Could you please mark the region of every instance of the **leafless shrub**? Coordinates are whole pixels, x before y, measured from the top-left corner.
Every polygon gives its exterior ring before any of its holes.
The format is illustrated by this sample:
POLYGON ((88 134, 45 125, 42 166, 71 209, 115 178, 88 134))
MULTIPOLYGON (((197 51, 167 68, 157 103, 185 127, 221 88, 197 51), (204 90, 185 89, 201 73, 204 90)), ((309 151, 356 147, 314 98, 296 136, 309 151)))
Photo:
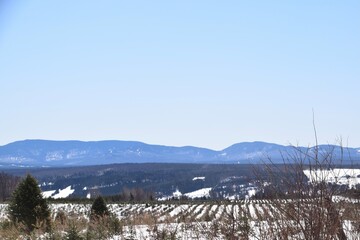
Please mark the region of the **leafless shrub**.
MULTIPOLYGON (((330 146, 324 151, 320 151, 318 146, 311 148, 306 148, 294 147, 294 152, 283 153, 283 164, 276 164, 272 162, 272 159, 268 159, 261 169, 257 169, 256 172, 262 197, 267 198, 266 217, 261 219, 268 222, 267 226, 261 229, 276 238, 283 239, 293 238, 298 239, 347 239, 343 227, 345 218, 348 213, 350 205, 345 204, 345 199, 334 201, 340 192, 340 187, 336 184, 329 184, 326 173, 336 174, 334 170, 335 166, 342 163, 344 150, 340 142, 341 155, 337 156, 334 152, 336 147, 330 146), (306 169, 311 177, 309 178, 303 173, 306 169)), ((354 209, 354 204, 351 204, 351 208, 354 209)))

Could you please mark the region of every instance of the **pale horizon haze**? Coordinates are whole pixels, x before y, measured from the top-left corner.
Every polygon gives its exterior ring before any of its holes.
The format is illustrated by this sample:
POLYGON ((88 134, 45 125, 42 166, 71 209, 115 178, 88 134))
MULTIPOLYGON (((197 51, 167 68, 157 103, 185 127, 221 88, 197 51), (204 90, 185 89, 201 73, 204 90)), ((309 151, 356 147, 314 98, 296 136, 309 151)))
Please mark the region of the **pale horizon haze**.
POLYGON ((341 137, 345 146, 360 147, 360 1, 307 1, 136 1, 85 1, 53 0, 16 1, 6 0, 0 2, 0 146, 23 139, 78 140, 90 141, 107 140, 130 140, 148 143, 175 146, 195 146, 220 150, 239 142, 263 141, 285 145, 291 144, 305 146, 314 145, 313 115, 314 111, 318 139, 321 144, 334 143, 341 137))

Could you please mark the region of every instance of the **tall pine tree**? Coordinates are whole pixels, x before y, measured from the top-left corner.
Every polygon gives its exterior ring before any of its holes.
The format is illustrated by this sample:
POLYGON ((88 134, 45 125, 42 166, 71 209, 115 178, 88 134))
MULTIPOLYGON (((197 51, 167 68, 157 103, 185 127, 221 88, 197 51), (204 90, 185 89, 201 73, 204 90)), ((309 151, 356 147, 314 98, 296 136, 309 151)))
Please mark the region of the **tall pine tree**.
POLYGON ((31 175, 27 175, 26 178, 21 181, 18 186, 13 193, 9 206, 8 211, 10 219, 15 223, 19 223, 24 226, 24 230, 29 233, 34 230, 35 227, 44 227, 47 231, 50 226, 50 211, 46 199, 44 199, 41 193, 41 189, 39 188, 38 183, 31 175))

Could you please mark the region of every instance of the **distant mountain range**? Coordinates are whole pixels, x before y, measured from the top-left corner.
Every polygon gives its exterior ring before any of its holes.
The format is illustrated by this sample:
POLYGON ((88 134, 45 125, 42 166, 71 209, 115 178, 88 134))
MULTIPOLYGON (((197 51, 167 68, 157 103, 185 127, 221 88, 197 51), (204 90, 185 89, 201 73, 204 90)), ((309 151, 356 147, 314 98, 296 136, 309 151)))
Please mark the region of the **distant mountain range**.
MULTIPOLYGON (((149 162, 172 163, 227 163, 231 164, 236 163, 261 163, 270 159, 276 163, 281 162, 285 157, 290 159, 295 155, 300 156, 308 150, 309 155, 313 154, 314 147, 310 148, 287 146, 263 142, 248 142, 238 143, 219 151, 203 148, 189 146, 183 147, 176 147, 157 145, 152 145, 134 141, 93 141, 89 142, 77 141, 24 140, 11 143, 0 147, 0 167, 30 167, 71 166, 100 165, 114 163, 140 163, 149 162)), ((332 145, 320 145, 318 148, 320 153, 325 153, 332 151, 334 160, 339 161, 341 159, 347 163, 351 161, 360 162, 360 148, 342 148, 332 145)))

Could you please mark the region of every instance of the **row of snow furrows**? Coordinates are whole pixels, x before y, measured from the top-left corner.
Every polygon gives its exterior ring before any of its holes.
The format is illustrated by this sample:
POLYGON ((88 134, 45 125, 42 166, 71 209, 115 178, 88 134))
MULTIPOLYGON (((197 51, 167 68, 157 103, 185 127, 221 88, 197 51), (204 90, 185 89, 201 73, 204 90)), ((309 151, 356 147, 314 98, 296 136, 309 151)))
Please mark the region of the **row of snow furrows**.
POLYGON ((113 213, 119 218, 124 218, 132 207, 132 206, 128 204, 126 205, 121 205, 109 204, 108 206, 109 210, 113 213))
POLYGON ((231 216, 232 214, 232 205, 227 204, 225 205, 220 205, 222 206, 221 210, 220 208, 217 210, 221 211, 220 215, 216 215, 216 219, 220 220, 221 219, 225 217, 231 216))
POLYGON ((233 208, 234 215, 235 219, 238 219, 243 216, 243 212, 242 210, 243 208, 240 209, 239 205, 234 205, 233 208))
POLYGON ((147 207, 145 206, 141 208, 136 211, 136 214, 140 215, 141 214, 148 214, 154 216, 160 216, 158 215, 162 213, 157 209, 160 209, 155 207, 158 207, 154 205, 152 206, 147 206, 147 207))
POLYGON ((196 219, 198 220, 202 219, 209 210, 211 206, 212 205, 204 205, 204 206, 201 211, 197 216, 196 219))
POLYGON ((253 204, 246 204, 247 209, 249 218, 253 219, 257 219, 256 209, 255 208, 253 204))
POLYGON ((123 205, 119 204, 109 204, 108 207, 111 212, 117 215, 117 217, 121 219, 122 218, 126 217, 130 212, 131 214, 132 210, 136 205, 128 204, 123 205))
POLYGON ((264 199, 243 199, 239 200, 232 200, 231 203, 233 204, 237 204, 242 205, 252 203, 266 203, 270 200, 264 199))
POLYGON ((123 212, 126 212, 130 214, 136 213, 135 212, 139 207, 139 205, 137 204, 126 204, 124 209, 123 212))
POLYGON ((285 209, 287 208, 286 204, 282 203, 283 204, 269 204, 265 206, 267 206, 269 211, 269 216, 270 214, 273 218, 277 219, 281 219, 283 214, 279 209, 285 209))
POLYGON ((187 213, 186 211, 186 215, 190 218, 195 215, 194 212, 195 214, 195 210, 198 206, 199 205, 196 204, 192 205, 190 208, 189 206, 187 213))
POLYGON ((253 204, 255 209, 256 217, 256 219, 261 219, 264 215, 264 209, 262 207, 262 203, 261 205, 259 204, 253 204))
POLYGON ((234 216, 236 216, 236 219, 240 219, 240 218, 248 216, 247 215, 247 207, 246 209, 245 205, 239 206, 241 205, 235 205, 234 208, 234 212, 238 213, 234 216))
POLYGON ((161 214, 165 214, 168 215, 171 211, 177 207, 177 204, 167 204, 166 206, 165 204, 161 211, 161 214))
POLYGON ((177 207, 173 204, 164 204, 160 206, 162 206, 162 207, 158 213, 158 220, 161 222, 167 219, 168 218, 171 211, 177 207))
POLYGON ((177 210, 178 212, 179 213, 175 216, 174 220, 178 219, 182 220, 185 218, 190 218, 188 219, 194 218, 198 218, 199 213, 200 214, 203 214, 202 210, 204 207, 204 205, 199 205, 195 204, 189 205, 185 204, 187 205, 180 205, 181 207, 180 206, 181 211, 177 210))
POLYGON ((234 217, 234 219, 238 219, 243 216, 245 215, 245 211, 247 210, 245 206, 246 205, 241 205, 241 206, 237 204, 236 205, 232 205, 227 207, 227 213, 231 215, 230 216, 234 217))
POLYGON ((169 212, 169 216, 171 217, 175 217, 175 216, 179 218, 184 216, 185 215, 186 215, 190 218, 198 220, 202 219, 207 213, 211 219, 220 219, 224 214, 228 214, 233 216, 237 219, 241 216, 245 216, 245 211, 247 211, 246 205, 241 206, 237 204, 221 205, 199 204, 200 205, 193 204, 195 205, 180 205, 175 208, 171 211, 169 212))
MULTIPOLYGON (((268 214, 269 210, 269 208, 265 208, 264 206, 268 205, 266 204, 253 204, 255 210, 256 216, 255 220, 256 219, 261 219, 266 215, 268 214)), ((273 210, 275 210, 274 208, 273 210)))
POLYGON ((189 205, 185 204, 183 205, 179 205, 176 207, 170 212, 169 211, 169 216, 172 217, 185 214, 186 210, 187 211, 189 207, 189 205))
POLYGON ((149 213, 153 212, 154 206, 155 205, 150 205, 146 206, 146 204, 143 204, 142 208, 143 212, 148 212, 149 213))
POLYGON ((209 210, 209 214, 208 212, 210 219, 213 219, 216 212, 219 206, 220 205, 212 205, 210 209, 209 210))
POLYGON ((260 207, 263 213, 263 217, 267 219, 274 218, 274 214, 272 213, 277 212, 278 212, 278 208, 277 210, 273 205, 269 204, 264 204, 262 205, 261 206, 260 204, 259 209, 260 207))
POLYGON ((146 208, 145 204, 139 204, 138 206, 137 204, 137 208, 133 211, 133 213, 140 214, 144 212, 146 208))
POLYGON ((112 204, 114 205, 108 205, 113 207, 109 207, 109 210, 114 213, 120 218, 123 218, 130 215, 137 215, 141 214, 145 212, 153 212, 154 210, 154 208, 150 206, 146 207, 146 205, 144 204, 134 204, 118 205, 112 204))
POLYGON ((232 203, 237 204, 244 205, 242 204, 255 203, 265 203, 269 200, 259 199, 252 200, 254 199, 247 200, 241 199, 243 200, 237 200, 231 201, 232 203))
POLYGON ((228 205, 222 205, 218 208, 217 213, 215 216, 216 219, 219 219, 225 217, 230 217, 236 219, 240 219, 238 218, 244 217, 249 214, 249 211, 247 206, 248 204, 241 205, 237 204, 230 204, 228 205))
POLYGON ((138 205, 136 204, 129 204, 128 203, 127 208, 126 210, 131 213, 132 213, 137 209, 138 205))
POLYGON ((85 215, 89 213, 91 206, 88 204, 51 204, 49 205, 52 213, 55 214, 61 211, 65 212, 66 213, 85 214, 85 215))
POLYGON ((201 204, 197 205, 195 209, 193 211, 191 215, 193 218, 197 219, 197 217, 201 214, 203 210, 205 205, 204 204, 201 204))
POLYGON ((129 204, 122 207, 120 216, 138 215, 142 213, 146 212, 150 213, 154 215, 161 215, 175 207, 172 205, 166 205, 162 204, 145 207, 147 206, 144 204, 129 204))
POLYGON ((163 209, 162 206, 163 205, 154 205, 156 206, 151 209, 151 213, 155 216, 160 216, 162 212, 161 210, 163 209))
POLYGON ((172 210, 176 208, 176 205, 160 204, 158 205, 153 206, 155 207, 146 208, 149 210, 148 212, 155 217, 159 218, 159 220, 165 220, 165 215, 168 215, 172 210))
POLYGON ((360 199, 348 198, 349 197, 337 196, 332 196, 332 201, 336 203, 344 202, 349 203, 358 204, 360 203, 360 199))
POLYGON ((269 203, 269 200, 265 199, 263 200, 253 200, 254 203, 261 203, 259 204, 264 203, 269 203))
POLYGON ((174 204, 167 204, 162 206, 164 207, 162 208, 160 214, 166 215, 170 214, 168 213, 170 212, 177 206, 174 204))
POLYGON ((192 213, 197 206, 196 204, 195 204, 191 206, 188 210, 189 213, 192 213))
POLYGON ((195 207, 196 209, 198 205, 196 204, 189 204, 191 205, 186 205, 186 208, 183 209, 184 211, 176 216, 179 218, 189 217, 192 215, 193 215, 195 207))
POLYGON ((219 205, 219 208, 218 206, 217 211, 214 217, 216 219, 220 219, 220 218, 224 212, 225 206, 223 205, 219 205))
MULTIPOLYGON (((223 213, 234 214, 234 217, 238 218, 240 213, 247 209, 250 218, 257 219, 262 215, 264 215, 264 211, 260 205, 264 204, 260 204, 249 203, 242 205, 237 204, 221 205, 196 204, 192 205, 185 204, 181 205, 167 204, 162 204, 146 207, 146 204, 128 204, 124 205, 118 204, 108 204, 109 210, 114 213, 117 217, 122 218, 135 214, 140 214, 143 212, 147 212, 159 216, 167 215, 171 217, 177 217, 187 215, 196 219, 201 219, 207 212, 212 219, 219 219, 223 213)), ((89 214, 90 208, 90 204, 51 204, 50 206, 54 214, 56 214, 60 211, 67 213, 83 214, 85 215, 89 214)), ((1 215, 4 215, 6 205, 0 205, 1 215)), ((274 209, 266 209, 270 212, 274 209)), ((273 206, 269 203, 270 208, 273 206)))
POLYGON ((233 206, 235 205, 230 204, 232 205, 226 205, 225 208, 225 213, 228 214, 232 214, 233 206))

